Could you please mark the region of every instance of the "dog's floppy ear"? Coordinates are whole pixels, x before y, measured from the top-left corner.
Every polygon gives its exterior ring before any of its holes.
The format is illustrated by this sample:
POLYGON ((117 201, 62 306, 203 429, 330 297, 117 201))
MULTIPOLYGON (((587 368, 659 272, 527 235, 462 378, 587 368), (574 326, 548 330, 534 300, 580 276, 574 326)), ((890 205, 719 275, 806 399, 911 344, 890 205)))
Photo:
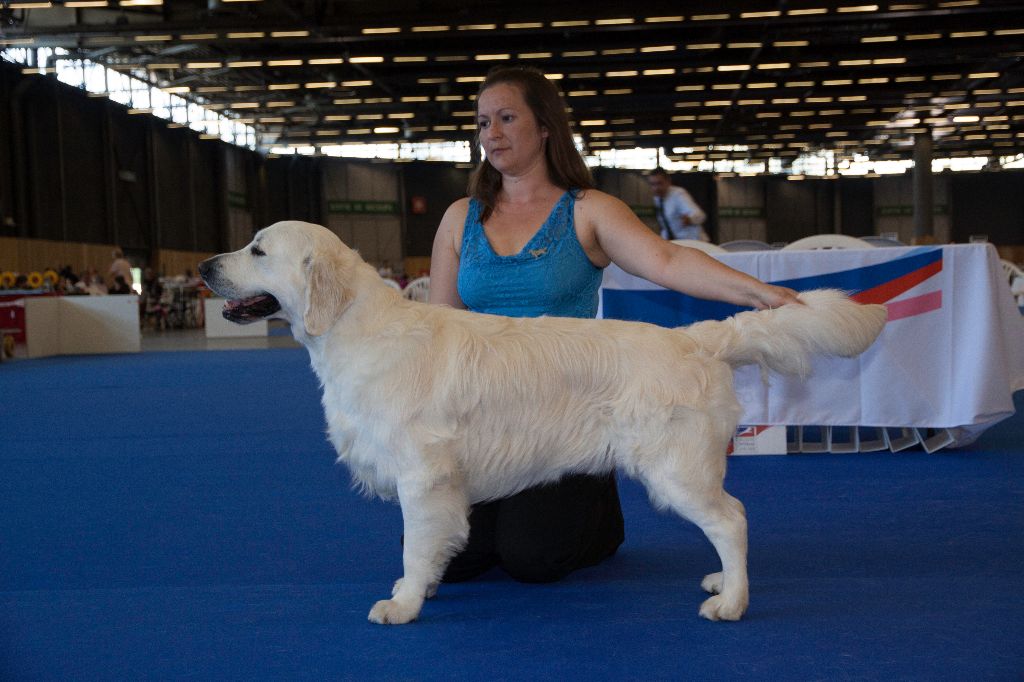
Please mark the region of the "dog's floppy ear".
POLYGON ((306 333, 311 336, 318 336, 323 334, 334 324, 351 302, 353 290, 346 284, 350 268, 339 252, 332 250, 324 250, 312 254, 306 258, 306 299, 303 320, 306 333))

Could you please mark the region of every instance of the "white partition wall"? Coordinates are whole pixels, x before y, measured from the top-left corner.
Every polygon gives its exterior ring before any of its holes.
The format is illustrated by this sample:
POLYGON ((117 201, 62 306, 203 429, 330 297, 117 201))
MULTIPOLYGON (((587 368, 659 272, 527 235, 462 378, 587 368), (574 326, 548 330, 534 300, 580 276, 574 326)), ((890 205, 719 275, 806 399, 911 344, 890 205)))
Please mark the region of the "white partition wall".
POLYGON ((60 354, 60 299, 55 297, 26 297, 25 302, 25 326, 26 348, 29 357, 44 357, 60 354))
POLYGON ((53 355, 112 353, 136 353, 141 351, 141 339, 139 321, 139 299, 135 296, 69 296, 65 297, 29 297, 25 298, 26 346, 28 357, 43 357, 53 355))

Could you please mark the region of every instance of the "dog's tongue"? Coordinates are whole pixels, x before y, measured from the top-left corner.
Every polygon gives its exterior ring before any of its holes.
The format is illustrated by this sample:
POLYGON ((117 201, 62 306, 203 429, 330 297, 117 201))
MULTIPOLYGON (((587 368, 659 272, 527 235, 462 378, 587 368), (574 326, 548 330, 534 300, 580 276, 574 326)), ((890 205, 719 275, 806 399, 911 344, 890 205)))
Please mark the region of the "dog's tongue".
POLYGON ((233 309, 241 307, 247 307, 266 300, 270 297, 266 295, 259 295, 250 298, 231 300, 227 300, 225 304, 225 309, 233 309))
POLYGON ((269 294, 263 294, 247 298, 230 300, 225 302, 222 314, 225 319, 244 324, 257 321, 275 313, 281 309, 279 303, 276 298, 269 294))

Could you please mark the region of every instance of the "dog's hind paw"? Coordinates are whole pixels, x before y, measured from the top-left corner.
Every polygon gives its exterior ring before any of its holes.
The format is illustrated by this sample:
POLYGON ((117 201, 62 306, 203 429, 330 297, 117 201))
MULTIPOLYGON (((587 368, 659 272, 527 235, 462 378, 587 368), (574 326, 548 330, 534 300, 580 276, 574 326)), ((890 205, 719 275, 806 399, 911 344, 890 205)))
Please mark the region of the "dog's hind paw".
POLYGON ((419 608, 414 608, 393 599, 378 601, 372 608, 368 616, 369 621, 379 624, 404 624, 416 619, 419 612, 419 608))
POLYGON ((732 603, 727 601, 723 595, 718 594, 704 601, 700 608, 699 615, 709 620, 716 621, 722 620, 735 621, 739 620, 743 615, 746 609, 747 604, 742 602, 738 603, 732 603))
POLYGON ((706 575, 701 584, 702 589, 710 594, 715 595, 721 593, 723 582, 723 575, 722 571, 706 575))

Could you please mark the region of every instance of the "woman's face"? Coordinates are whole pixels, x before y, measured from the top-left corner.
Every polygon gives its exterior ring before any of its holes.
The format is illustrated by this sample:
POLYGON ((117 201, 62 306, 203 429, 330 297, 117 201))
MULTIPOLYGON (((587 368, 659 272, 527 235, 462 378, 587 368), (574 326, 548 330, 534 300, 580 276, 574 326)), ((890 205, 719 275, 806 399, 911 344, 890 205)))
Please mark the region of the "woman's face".
POLYGON ((541 127, 518 87, 505 83, 498 83, 484 90, 479 96, 477 106, 478 113, 477 120, 480 141, 488 160, 494 168, 504 175, 519 175, 534 167, 538 163, 545 163, 544 144, 548 134, 547 130, 541 127))

